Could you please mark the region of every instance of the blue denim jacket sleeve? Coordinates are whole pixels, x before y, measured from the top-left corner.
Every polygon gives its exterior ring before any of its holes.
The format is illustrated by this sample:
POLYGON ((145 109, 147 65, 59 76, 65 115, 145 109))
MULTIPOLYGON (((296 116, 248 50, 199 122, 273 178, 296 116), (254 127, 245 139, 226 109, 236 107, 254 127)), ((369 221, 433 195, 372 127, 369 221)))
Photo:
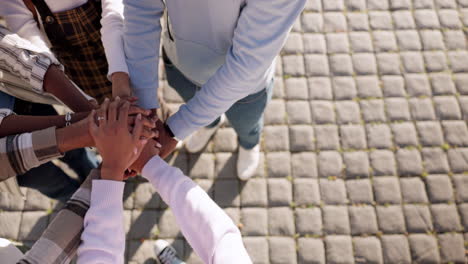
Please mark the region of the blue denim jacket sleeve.
POLYGON ((15 97, 12 96, 1 91, 0 92, 0 108, 8 109, 12 111, 13 111, 14 106, 15 102, 15 97))
POLYGON ((138 105, 146 109, 160 108, 157 98, 157 93, 159 77, 158 75, 159 53, 161 30, 160 19, 164 11, 164 3, 160 0, 124 0, 124 15, 125 19, 124 24, 124 49, 133 92, 138 98, 138 105))
POLYGON ((184 139, 200 127, 207 125, 229 109, 235 102, 248 95, 265 80, 266 75, 271 74, 274 66, 273 62, 284 44, 295 21, 305 6, 306 0, 246 0, 246 4, 241 13, 233 37, 233 44, 226 57, 224 65, 212 76, 197 94, 188 102, 180 107, 177 113, 171 116, 167 122, 177 139, 184 139))

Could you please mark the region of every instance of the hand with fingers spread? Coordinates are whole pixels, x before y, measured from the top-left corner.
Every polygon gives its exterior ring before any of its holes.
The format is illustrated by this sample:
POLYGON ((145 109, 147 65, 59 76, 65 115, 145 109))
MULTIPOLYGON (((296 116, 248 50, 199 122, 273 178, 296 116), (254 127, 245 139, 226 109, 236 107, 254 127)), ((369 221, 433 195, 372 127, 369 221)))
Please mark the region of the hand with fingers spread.
POLYGON ((120 103, 122 101, 118 99, 112 102, 106 99, 99 110, 93 110, 92 114, 98 122, 97 125, 92 118, 89 119, 89 130, 97 148, 102 156, 103 160, 101 171, 101 179, 121 181, 125 178, 125 172, 135 161, 138 157, 148 141, 148 138, 152 138, 157 135, 153 132, 147 137, 143 137, 144 125, 141 113, 137 114, 135 125, 131 131, 129 131, 128 124, 130 104, 129 102, 120 103))

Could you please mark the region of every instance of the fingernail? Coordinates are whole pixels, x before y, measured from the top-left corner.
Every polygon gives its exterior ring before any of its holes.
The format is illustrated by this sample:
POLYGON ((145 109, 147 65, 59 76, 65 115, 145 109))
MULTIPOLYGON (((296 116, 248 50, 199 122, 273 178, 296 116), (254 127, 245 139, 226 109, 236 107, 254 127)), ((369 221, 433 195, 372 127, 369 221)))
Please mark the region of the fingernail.
POLYGON ((160 148, 163 146, 161 144, 157 142, 156 145, 159 149, 160 148))
POLYGON ((142 119, 142 115, 140 113, 137 115, 137 119, 140 120, 142 119))

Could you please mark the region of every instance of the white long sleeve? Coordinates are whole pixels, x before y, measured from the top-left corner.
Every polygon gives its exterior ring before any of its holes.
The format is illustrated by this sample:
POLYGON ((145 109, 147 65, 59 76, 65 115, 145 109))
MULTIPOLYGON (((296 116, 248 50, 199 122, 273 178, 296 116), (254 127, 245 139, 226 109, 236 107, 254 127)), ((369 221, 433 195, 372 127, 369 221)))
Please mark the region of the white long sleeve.
POLYGON ((225 212, 195 183, 178 169, 170 166, 159 157, 155 156, 146 164, 142 171, 142 175, 149 180, 159 193, 162 198, 169 206, 175 215, 176 221, 185 237, 194 250, 205 263, 221 263, 225 264, 234 263, 239 264, 252 263, 243 244, 241 235, 239 230, 225 212))
POLYGON ((78 259, 77 264, 124 264, 125 240, 125 234, 123 220, 123 205, 122 200, 125 183, 121 182, 105 180, 93 180, 92 185, 90 207, 85 216, 84 221, 84 230, 81 236, 82 242, 77 251, 78 259))

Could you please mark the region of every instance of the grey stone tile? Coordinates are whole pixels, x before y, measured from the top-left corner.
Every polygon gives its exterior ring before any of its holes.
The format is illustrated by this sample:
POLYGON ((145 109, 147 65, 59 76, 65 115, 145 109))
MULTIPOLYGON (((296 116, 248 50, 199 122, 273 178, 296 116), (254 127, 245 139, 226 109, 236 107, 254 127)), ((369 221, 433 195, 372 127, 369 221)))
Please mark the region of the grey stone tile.
POLYGON ((27 211, 22 213, 21 224, 19 229, 18 240, 22 240, 35 241, 39 239, 43 232, 47 228, 48 222, 48 216, 46 212, 40 211, 27 211))
MULTIPOLYGON (((361 98, 371 98, 382 97, 382 90, 381 92, 379 81, 377 76, 358 76, 357 75, 356 80, 358 91, 358 96, 361 98)), ((361 54, 355 54, 358 55, 363 55, 361 54)), ((374 57, 374 55, 371 56, 374 57)), ((366 64, 368 63, 367 61, 366 64)))
POLYGON ((266 179, 250 179, 249 181, 245 182, 241 191, 241 205, 244 207, 252 206, 257 207, 262 207, 266 206, 268 201, 267 192, 267 184, 266 179))
POLYGON ((377 65, 375 56, 371 53, 354 53, 352 56, 352 60, 354 68, 355 73, 358 75, 373 75, 377 73, 377 65))
POLYGON ((24 199, 20 199, 15 195, 5 192, 0 192, 0 210, 5 211, 22 211, 24 207, 25 201, 24 199))
POLYGON ((373 206, 363 205, 365 206, 352 206, 348 207, 351 230, 351 235, 365 235, 376 234, 378 231, 377 220, 375 210, 373 206))
POLYGON ((355 259, 357 263, 374 263, 379 264, 383 263, 382 249, 381 244, 379 239, 375 237, 354 237, 353 239, 355 259))
POLYGON ((216 133, 213 140, 214 142, 213 147, 213 151, 216 152, 233 152, 237 150, 238 146, 237 134, 236 133, 233 128, 220 128, 216 133))
POLYGON ((368 145, 369 148, 386 149, 390 149, 393 145, 392 138, 392 134, 389 125, 385 124, 367 124, 366 126, 368 145))
POLYGON ((337 32, 343 32, 347 30, 347 23, 346 19, 343 14, 344 13, 336 12, 327 12, 323 14, 324 26, 323 28, 325 32, 330 32, 328 33, 337 32))
POLYGON ((225 179, 227 180, 219 180, 215 182, 213 187, 214 189, 214 199, 217 204, 222 207, 226 207, 239 206, 240 204, 240 198, 238 194, 239 192, 239 184, 238 180, 225 179))
POLYGON ((11 211, 13 212, 5 211, 1 211, 0 214, 0 237, 7 239, 16 240, 18 239, 18 235, 20 231, 20 227, 22 215, 22 211, 11 211))
POLYGON ((373 38, 375 51, 380 52, 392 52, 397 51, 397 44, 395 34, 391 31, 374 31, 373 34, 373 38))
POLYGON ((271 237, 268 239, 269 243, 269 251, 270 263, 275 264, 279 264, 288 263, 295 264, 297 263, 295 242, 293 238, 285 237, 271 237))
POLYGON ((397 177, 379 177, 374 179, 373 184, 376 202, 380 204, 397 204, 401 203, 401 195, 399 183, 397 177))
POLYGON ((401 176, 417 176, 422 174, 423 172, 422 162, 420 154, 420 152, 415 149, 399 149, 396 154, 396 158, 398 163, 398 170, 401 176))
POLYGON ((301 206, 320 205, 320 193, 318 181, 315 179, 295 179, 293 183, 294 185, 294 201, 297 206, 301 206))
POLYGON ((329 1, 323 2, 323 10, 326 11, 344 11, 345 6, 343 0, 337 0, 333 1, 329 1))
POLYGON ((298 33, 292 33, 290 34, 289 34, 288 38, 282 50, 284 53, 285 54, 293 54, 302 53, 304 52, 304 48, 302 39, 302 35, 298 33))
POLYGON ((269 235, 274 236, 291 236, 295 234, 295 228, 293 212, 289 207, 276 207, 272 208, 268 208, 268 220, 269 218, 268 225, 269 235))
POLYGON ((364 0, 349 0, 345 2, 347 9, 347 10, 352 11, 364 11, 366 8, 366 1, 364 0))
POLYGON ((325 254, 324 243, 322 239, 312 238, 302 238, 302 237, 298 239, 298 259, 299 263, 323 264, 325 263, 325 254))
POLYGON ((434 7, 434 2, 431 0, 414 0, 413 3, 413 7, 416 9, 433 9, 434 7))
POLYGON ((307 82, 306 78, 292 78, 294 77, 285 79, 285 86, 286 98, 290 100, 304 100, 308 99, 308 91, 307 82))
POLYGON ((291 182, 286 179, 268 179, 268 205, 271 206, 288 206, 291 204, 292 200, 292 186, 291 182))
POLYGON ((340 177, 342 174, 343 165, 343 161, 341 156, 339 152, 331 151, 321 151, 318 156, 318 162, 319 176, 325 178, 331 176, 335 176, 340 177))
POLYGON ((431 204, 431 213, 433 217, 434 221, 434 227, 437 232, 445 232, 460 231, 462 227, 460 221, 460 219, 458 215, 456 206, 453 204, 431 204))
POLYGON ((406 232, 405 219, 403 214, 402 207, 398 205, 391 205, 387 206, 376 206, 376 210, 379 226, 379 230, 386 234, 400 234, 406 232))
POLYGON ((319 33, 323 31, 323 17, 321 14, 313 13, 304 13, 302 16, 302 27, 304 31, 304 32, 319 33))
POLYGON ((411 255, 409 247, 408 239, 403 235, 383 235, 381 239, 383 251, 383 257, 385 263, 403 263, 407 264, 411 263, 411 255))
POLYGON ((134 206, 135 209, 154 209, 161 208, 162 201, 159 195, 151 183, 147 182, 146 183, 142 183, 137 185, 135 189, 134 206))
POLYGON ((305 152, 301 153, 298 153, 292 154, 292 171, 293 177, 298 178, 317 178, 318 176, 317 165, 317 161, 316 154, 311 152, 305 152))
POLYGON ((368 31, 370 27, 368 19, 368 15, 364 13, 356 13, 348 12, 347 15, 348 27, 350 31, 368 31))
POLYGON ((411 8, 411 1, 409 0, 390 0, 390 6, 392 10, 397 10, 406 9, 406 10, 411 8))
POLYGON ((385 98, 386 112, 389 120, 392 121, 408 121, 411 119, 410 114, 408 102, 405 98, 387 98, 386 100, 385 98))
POLYGON ((285 177, 290 176, 291 172, 290 159, 290 153, 288 152, 273 152, 271 153, 267 153, 266 157, 267 161, 268 168, 267 171, 269 177, 285 177))
POLYGON ((343 53, 349 53, 350 47, 347 34, 343 33, 328 33, 327 35, 326 33, 327 52, 330 54, 343 53))
MULTIPOLYGON (((214 155, 210 153, 202 153, 200 154, 190 155, 189 164, 189 175, 193 178, 198 178, 213 179, 215 176, 215 155, 214 155)), ((235 142, 237 143, 237 138, 235 138, 235 142)), ((224 141, 222 144, 224 145, 224 141)))
POLYGON ((369 158, 367 152, 362 151, 359 151, 355 152, 345 152, 343 156, 345 165, 345 169, 346 177, 348 178, 352 178, 369 177, 370 167, 369 162, 369 158))
POLYGON ((265 147, 266 151, 284 151, 289 150, 289 135, 288 130, 289 130, 287 126, 265 126, 264 131, 265 147))
POLYGON ((432 94, 430 84, 428 79, 426 75, 422 74, 407 74, 409 75, 405 75, 407 94, 412 97, 430 96, 432 94))
POLYGON ((419 177, 411 177, 409 178, 401 178, 400 181, 400 185, 402 193, 403 201, 405 203, 427 203, 428 199, 424 183, 419 177))
MULTIPOLYGON (((402 51, 418 51, 422 50, 422 46, 418 32, 419 31, 413 30, 399 30, 401 31, 396 31, 396 35, 398 43, 399 49, 402 51)), ((401 27, 411 27, 411 25, 405 22, 401 22, 402 25, 398 26, 401 27)), ((396 25, 398 23, 396 19, 395 20, 396 25)), ((401 11, 404 12, 408 12, 406 11, 401 11)), ((397 12, 393 13, 396 14, 397 12)))
MULTIPOLYGON (((452 177, 456 191, 455 194, 456 194, 456 198, 458 202, 467 202, 468 200, 468 176, 466 175, 453 175, 452 177)), ((451 188, 448 190, 452 190, 451 188)), ((452 187, 451 184, 450 187, 452 187)))
POLYGON ((321 197, 322 201, 326 204, 346 204, 347 202, 345 185, 343 180, 339 179, 336 180, 320 179, 320 183, 319 181, 320 187, 321 197))
POLYGON ((388 75, 390 76, 383 76, 381 77, 383 93, 385 97, 403 97, 406 95, 405 88, 405 82, 402 76, 394 76, 388 75))
MULTIPOLYGON (((424 57, 425 65, 427 71, 430 72, 440 72, 444 71, 448 69, 448 64, 446 56, 443 51, 427 51, 423 53, 424 57)), ((439 86, 433 79, 432 84, 433 82, 433 87, 439 87, 443 88, 441 84, 439 86)), ((437 94, 437 90, 433 89, 435 94, 437 94)))
POLYGON ((324 54, 328 51, 327 50, 324 34, 311 34, 307 33, 303 35, 304 48, 305 52, 305 53, 324 54))
POLYGON ((373 30, 392 30, 393 28, 392 16, 391 16, 390 12, 386 11, 372 11, 370 12, 369 13, 369 17, 370 25, 373 30))
POLYGON ((438 118, 442 120, 457 120, 461 119, 461 111, 458 102, 454 96, 437 96, 433 98, 435 106, 436 113, 438 118))
POLYGON ((459 148, 455 149, 449 149, 448 152, 448 157, 451 169, 452 172, 457 173, 468 171, 468 149, 464 148, 459 148))
MULTIPOLYGON (((182 236, 179 226, 174 224, 176 220, 175 216, 171 210, 166 210, 162 212, 158 222, 159 236, 159 237, 166 238, 173 238, 177 236, 182 236)), ((143 225, 146 223, 142 223, 143 225)))
POLYGON ((266 208, 242 208, 241 211, 242 226, 241 231, 243 236, 264 236, 268 234, 268 214, 266 208))
POLYGON ((428 173, 432 174, 441 173, 448 173, 449 171, 449 165, 447 160, 447 156, 445 152, 445 151, 440 148, 423 148, 422 150, 423 160, 425 165, 425 169, 428 173))
POLYGON ((216 153, 215 156, 215 174, 217 178, 230 179, 237 179, 237 171, 236 167, 237 161, 237 154, 229 153, 216 153))
MULTIPOLYGON (((309 125, 294 125, 289 127, 290 149, 292 152, 309 151, 315 151, 315 140, 313 127, 309 125)), ((293 168, 294 170, 294 165, 293 168)))
POLYGON ((405 73, 422 73, 425 71, 425 67, 423 58, 421 53, 419 52, 401 52, 400 55, 405 73))
POLYGON ((415 24, 414 18, 412 13, 410 12, 412 11, 404 10, 400 10, 392 13, 393 19, 394 27, 399 30, 403 30, 414 29, 416 25, 415 24))
POLYGON ((364 121, 369 122, 384 122, 387 120, 386 119, 383 100, 378 99, 374 100, 361 100, 360 103, 361 111, 364 121))
POLYGON ((267 238, 263 237, 244 237, 243 240, 244 244, 249 255, 251 259, 254 263, 264 264, 268 264, 269 262, 269 255, 268 242, 267 238))
POLYGON ((423 50, 427 51, 436 50, 444 50, 445 48, 443 37, 440 31, 436 30, 422 30, 424 31, 419 31, 422 44, 423 48, 423 50))
POLYGON ((340 126, 340 133, 342 145, 343 150, 344 149, 366 149, 367 147, 366 137, 365 133, 364 126, 358 125, 342 125, 344 126, 340 126))
POLYGON ((339 149, 339 142, 338 127, 335 125, 319 125, 315 126, 315 132, 317 147, 318 150, 335 150, 339 149))
MULTIPOLYGON (((351 50, 356 53, 366 53, 373 52, 373 46, 372 39, 370 33, 366 32, 350 32, 349 35, 349 39, 351 46, 351 50)), ((374 64, 375 62, 375 57, 374 59, 374 64)))
POLYGON ((436 118, 434 108, 431 99, 427 98, 412 98, 409 100, 411 113, 414 120, 422 121, 435 120, 436 118))
POLYGON ((379 73, 383 75, 397 75, 401 74, 400 59, 398 54, 394 53, 379 53, 376 55, 379 72, 379 73))
POLYGON ((440 9, 455 9, 457 8, 457 4, 455 0, 437 0, 435 1, 436 7, 438 7, 440 9))
POLYGON ((417 136, 416 129, 413 123, 411 122, 404 122, 402 123, 395 123, 391 124, 391 128, 393 133, 393 137, 395 145, 402 147, 409 146, 417 146, 419 142, 417 136))
POLYGON ((353 73, 353 66, 352 61, 350 55, 346 54, 333 54, 329 56, 329 60, 331 72, 336 76, 351 76, 353 73))
POLYGON ((468 71, 468 66, 464 63, 468 58, 468 53, 465 51, 450 51, 449 53, 448 51, 448 56, 450 63, 452 71, 457 73, 460 72, 464 72, 468 71))
POLYGON ((439 20, 442 28, 447 29, 459 29, 463 26, 459 18, 459 14, 457 10, 439 10, 438 15, 439 13, 439 20))
POLYGON ((28 189, 26 196, 26 199, 23 210, 27 211, 31 211, 35 210, 40 211, 38 210, 46 211, 51 208, 52 203, 50 199, 42 194, 38 191, 33 189, 28 189))
MULTIPOLYGON (((463 204, 460 204, 459 207, 458 207, 461 218, 462 223, 465 230, 468 226, 468 204, 466 203, 463 204)), ((465 236, 467 236, 466 234, 465 236)))
POLYGON ((335 100, 349 100, 353 99, 357 97, 357 92, 356 85, 353 78, 349 77, 334 77, 333 80, 333 88, 335 100))
POLYGON ((304 59, 302 55, 288 55, 282 57, 283 63, 283 70, 285 75, 292 76, 302 76, 305 74, 304 59))
POLYGON ((468 131, 466 122, 462 121, 444 121, 442 122, 442 126, 444 133, 445 139, 448 144, 455 146, 463 147, 468 146, 468 131))
POLYGON ((466 49, 466 41, 464 41, 465 38, 462 30, 447 30, 443 32, 444 35, 445 45, 448 50, 462 50, 466 49))
POLYGON ((333 97, 331 82, 330 78, 326 77, 312 77, 308 79, 309 95, 310 99, 313 100, 331 100, 333 97))
POLYGON ((323 222, 323 230, 326 235, 338 234, 339 235, 351 235, 350 226, 348 211, 346 206, 325 206, 322 208, 323 222))
POLYGON ((436 29, 440 28, 440 25, 438 17, 435 11, 433 10, 416 10, 414 13, 416 24, 419 29, 436 29))
POLYGON ((396 175, 396 164, 395 157, 393 152, 388 150, 375 150, 370 152, 370 159, 373 170, 373 175, 377 176, 396 175))
POLYGON ((416 122, 416 127, 418 132, 418 136, 419 140, 422 145, 427 147, 432 146, 432 147, 439 146, 443 145, 444 142, 442 130, 441 126, 439 122, 425 121, 421 122, 416 122))
POLYGON ((309 110, 309 103, 306 101, 287 101, 286 106, 288 123, 291 124, 310 124, 312 119, 311 114, 309 110))
POLYGON ((317 207, 313 208, 296 208, 295 212, 295 216, 296 230, 300 235, 322 235, 322 215, 321 210, 317 207))
POLYGON ((422 263, 440 263, 440 257, 436 238, 434 236, 423 234, 409 234, 409 241, 411 249, 412 257, 422 263))
POLYGON ((343 264, 354 263, 352 244, 351 237, 347 236, 328 236, 325 238, 326 250, 326 258, 328 263, 334 264, 341 263, 343 264))
POLYGON ((367 2, 367 6, 368 10, 388 10, 389 8, 389 2, 387 1, 372 0, 368 0, 367 2))
MULTIPOLYGON (((328 101, 317 101, 313 100, 315 101, 311 101, 310 106, 313 122, 316 124, 330 124, 335 123, 335 118, 336 120, 334 108, 332 102, 328 101)), ((307 107, 305 105, 306 109, 302 108, 300 109, 302 112, 307 111, 307 107)))
POLYGON ((273 100, 267 105, 264 116, 264 121, 266 125, 279 124, 284 124, 286 120, 286 111, 285 102, 282 100, 273 100))
POLYGON ((452 262, 453 263, 462 263, 466 261, 465 257, 464 240, 462 234, 453 234, 447 233, 449 234, 442 234, 438 235, 438 243, 440 250, 441 262, 446 263, 452 262))
POLYGON ((406 222, 408 232, 413 233, 424 233, 433 230, 433 225, 431 219, 431 215, 429 209, 426 205, 404 205, 404 211, 406 222))
POLYGON ((305 64, 306 72, 307 76, 328 76, 330 72, 330 70, 328 60, 326 56, 325 55, 315 54, 309 54, 305 55, 305 64))
POLYGON ((349 199, 351 203, 356 204, 372 204, 374 201, 372 188, 371 181, 368 179, 357 179, 353 180, 347 180, 346 183, 347 194, 349 199))
POLYGON ((338 124, 357 124, 361 122, 360 112, 360 108, 358 103, 354 101, 336 101, 335 107, 336 111, 337 120, 338 124))

